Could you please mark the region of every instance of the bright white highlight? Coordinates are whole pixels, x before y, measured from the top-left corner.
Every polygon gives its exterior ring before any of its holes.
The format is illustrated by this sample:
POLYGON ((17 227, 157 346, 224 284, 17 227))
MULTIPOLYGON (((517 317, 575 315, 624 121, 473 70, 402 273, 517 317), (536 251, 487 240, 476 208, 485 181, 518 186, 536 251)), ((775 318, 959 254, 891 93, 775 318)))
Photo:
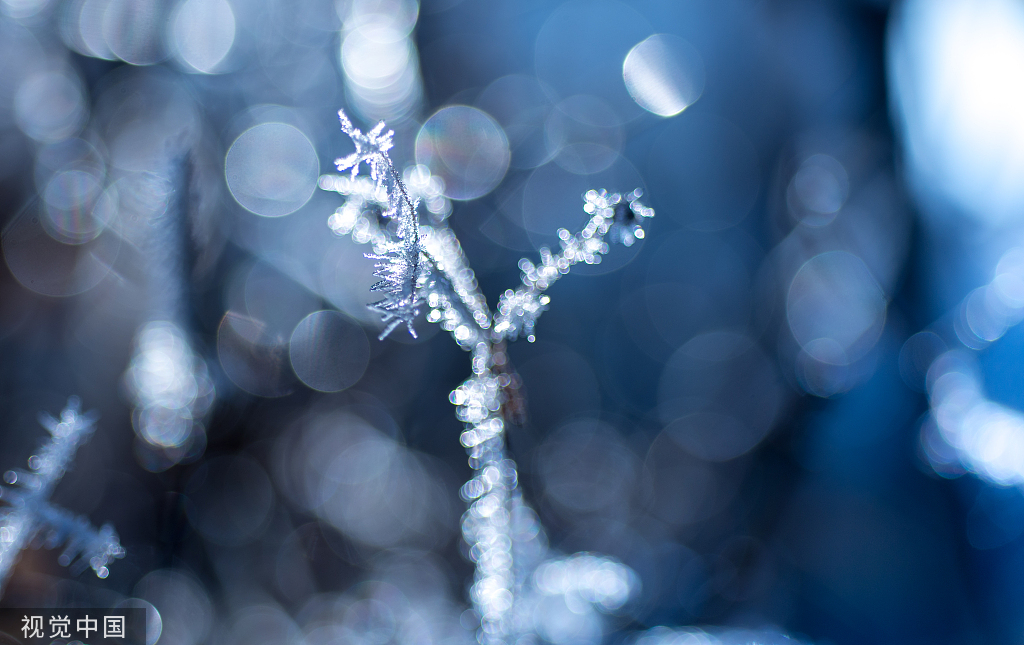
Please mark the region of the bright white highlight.
POLYGON ((347 36, 342 44, 341 59, 344 70, 349 79, 361 87, 371 90, 383 90, 400 81, 414 56, 412 44, 402 32, 386 24, 372 24, 359 27, 347 36))
POLYGON ((137 349, 125 377, 129 389, 136 404, 133 422, 139 435, 150 444, 165 448, 173 448, 186 444, 192 436, 194 424, 200 421, 212 403, 214 394, 214 386, 208 374, 205 362, 193 353, 182 331, 171 322, 157 321, 144 325, 137 338, 137 349))
POLYGON ((932 416, 942 439, 955 450, 963 467, 983 478, 998 485, 1024 485, 1024 414, 989 400, 985 396, 981 384, 968 359, 960 351, 949 352, 938 358, 929 371, 929 395, 932 407, 932 416))
POLYGON ((343 20, 340 60, 346 83, 346 91, 356 111, 369 119, 385 118, 396 119, 408 114, 420 100, 422 91, 417 52, 411 33, 418 15, 418 3, 412 0, 355 0, 348 4, 343 20))
MULTIPOLYGON (((928 367, 926 384, 931 406, 931 421, 922 428, 922 446, 925 456, 939 473, 970 471, 994 484, 1024 486, 1024 414, 988 399, 971 354, 962 348, 940 354, 928 367)), ((992 280, 969 294, 962 302, 953 319, 953 330, 958 340, 967 348, 977 350, 1000 338, 1010 328, 1024 319, 1024 250, 1016 246, 1005 253, 997 265, 992 280)))
POLYGON ((663 34, 656 34, 640 42, 630 50, 623 63, 623 78, 630 96, 644 109, 660 116, 669 117, 679 114, 699 98, 704 88, 705 74, 703 63, 697 51, 685 41, 675 36, 663 34))
POLYGON ((913 172, 921 191, 935 191, 977 218, 994 223, 1020 217, 1024 203, 1024 120, 1020 116, 1024 110, 1024 6, 1013 0, 911 0, 903 6, 890 35, 890 79, 913 172))
POLYGON ((542 594, 572 596, 576 603, 586 602, 598 605, 604 610, 609 611, 621 608, 638 589, 639 583, 635 573, 628 567, 612 558, 585 553, 580 553, 563 559, 546 562, 538 567, 534 573, 534 584, 542 594))

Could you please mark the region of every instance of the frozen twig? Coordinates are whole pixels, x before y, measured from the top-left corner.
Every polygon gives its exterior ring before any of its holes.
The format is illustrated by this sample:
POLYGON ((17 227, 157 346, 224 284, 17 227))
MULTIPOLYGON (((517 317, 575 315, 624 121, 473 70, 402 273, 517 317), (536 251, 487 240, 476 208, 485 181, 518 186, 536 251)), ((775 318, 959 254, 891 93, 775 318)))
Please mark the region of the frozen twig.
POLYGON ((638 587, 634 573, 615 559, 582 553, 564 558, 550 555, 535 515, 523 499, 515 463, 507 454, 504 430, 522 416, 522 403, 517 399, 518 377, 510 366, 504 343, 524 336, 532 342, 537 319, 550 303, 545 291, 574 265, 599 263, 613 241, 628 246, 644 237, 643 222, 655 213, 639 201, 641 190, 623 194, 591 189, 584 196, 584 210, 591 218, 578 234, 559 229, 560 248, 556 253, 542 247, 540 263, 521 259, 522 284, 503 293, 496 311, 492 313, 454 233, 438 217, 430 224, 420 224, 417 206, 422 197, 433 214, 448 212, 436 182, 422 166, 405 174, 418 180, 412 193, 389 158, 393 133, 382 122, 366 134, 353 127, 343 111, 339 113, 342 130, 354 141, 356 152, 336 162, 339 171, 350 170, 349 176, 322 176, 319 186, 347 197, 328 222, 334 232, 372 245, 380 282, 372 288, 385 294, 385 299, 369 306, 382 315, 385 326, 381 339, 403 323, 414 336, 413 322, 425 304, 428 322, 439 323, 462 347, 472 352, 472 375, 449 395, 465 428, 460 438, 475 474, 459 491, 469 506, 462 519, 462 532, 477 571, 469 594, 480 621, 478 640, 485 645, 507 644, 536 633, 531 608, 553 594, 561 596, 573 611, 612 611, 622 605, 638 587), (370 167, 370 181, 358 175, 363 162, 370 167))
POLYGON ((386 326, 382 338, 404 322, 414 336, 412 323, 425 303, 429 309, 427 321, 440 323, 464 349, 471 349, 479 342, 495 343, 524 336, 532 341, 536 320, 550 302, 545 290, 578 263, 597 264, 609 250, 609 241, 629 246, 644 237, 643 223, 654 215, 654 210, 640 203, 641 189, 624 194, 591 189, 584 196, 584 211, 592 217, 575 235, 564 228, 557 231, 561 249, 556 252, 541 247, 539 264, 525 258, 518 263, 522 272, 522 285, 504 292, 493 315, 453 232, 441 221, 431 225, 420 224, 416 209, 420 198, 436 199, 436 182, 432 182, 425 168, 418 166, 411 172, 423 192, 410 193, 389 156, 393 134, 382 121, 366 135, 354 127, 341 110, 342 129, 355 142, 356 152, 335 161, 339 171, 350 170, 350 176, 322 176, 319 187, 344 195, 348 199, 328 220, 336 234, 349 235, 358 243, 372 243, 374 251, 368 257, 378 260, 376 275, 383 279, 372 288, 386 294, 385 299, 369 306, 381 314, 386 326), (370 166, 370 182, 357 175, 361 163, 370 166))
POLYGON ((604 190, 590 190, 584 196, 585 203, 584 210, 592 216, 582 230, 574 235, 564 228, 557 231, 561 247, 559 253, 553 253, 545 247, 540 250, 541 262, 536 264, 525 258, 520 260, 519 267, 522 271, 522 285, 514 290, 506 290, 502 296, 495 317, 494 333, 501 338, 513 340, 522 336, 533 342, 536 320, 551 301, 545 292, 551 285, 578 263, 595 264, 600 263, 602 255, 609 251, 608 238, 628 246, 645 237, 642 221, 655 215, 653 209, 646 207, 639 201, 642 191, 637 189, 625 195, 611 194, 604 190))
POLYGON ((387 153, 392 147, 393 131, 387 130, 384 121, 365 134, 353 126, 343 111, 338 111, 342 129, 351 138, 356 148, 355 152, 335 162, 339 171, 350 170, 352 179, 357 178, 361 164, 368 164, 374 185, 374 193, 385 197, 383 217, 397 223, 394 237, 383 236, 374 243, 374 252, 367 256, 377 260, 375 275, 382 279, 371 288, 383 294, 383 299, 370 305, 371 309, 381 314, 386 326, 380 337, 385 337, 403 322, 415 338, 413 323, 424 301, 423 294, 430 276, 425 261, 415 203, 387 153))
POLYGON ((144 445, 160 454, 165 467, 178 463, 189 454, 201 454, 193 447, 204 445, 204 421, 214 402, 216 391, 206 361, 194 348, 188 329, 189 294, 188 290, 190 233, 190 210, 192 206, 193 163, 190 154, 175 151, 165 162, 160 172, 151 172, 135 179, 135 189, 151 207, 138 212, 138 244, 146 260, 147 322, 136 331, 133 355, 124 378, 127 391, 133 405, 133 426, 144 445))
POLYGON ((30 545, 51 548, 65 545, 58 562, 68 567, 78 557, 71 571, 76 574, 90 566, 101 579, 109 574, 107 566, 113 559, 124 557, 125 553, 113 528, 109 523, 97 530, 87 520, 51 503, 49 497, 73 460, 78 447, 92 435, 97 415, 93 412, 81 414, 79 398, 71 397, 59 420, 45 413, 40 415, 39 421, 52 436, 39 452, 28 459, 29 470, 8 470, 3 479, 12 486, 2 488, 2 499, 9 505, 0 512, 0 590, 5 585, 22 549, 30 545))

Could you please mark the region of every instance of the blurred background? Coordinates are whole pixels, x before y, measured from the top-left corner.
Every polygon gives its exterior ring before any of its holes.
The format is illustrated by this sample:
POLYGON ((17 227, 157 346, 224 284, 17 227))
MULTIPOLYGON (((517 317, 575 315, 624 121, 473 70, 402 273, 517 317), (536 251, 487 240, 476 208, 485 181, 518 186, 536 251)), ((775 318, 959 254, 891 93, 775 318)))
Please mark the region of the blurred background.
MULTIPOLYGON (((7 606, 110 606, 127 601, 159 612, 159 644, 471 643, 475 626, 466 598, 474 571, 460 536, 460 485, 471 476, 448 393, 470 374, 468 356, 433 324, 380 341, 365 234, 344 235, 344 199, 333 191, 333 160, 353 150, 335 115, 341 107, 365 130, 383 118, 396 133, 392 157, 429 198, 421 210, 455 230, 490 302, 520 281, 517 262, 587 221, 580 196, 589 188, 642 189, 657 213, 644 240, 555 284, 535 341, 509 347, 526 395, 526 423, 508 436, 523 490, 556 551, 606 553, 632 568, 641 585, 615 616, 552 610, 536 617, 540 639, 559 645, 631 642, 656 625, 775 630, 809 643, 1007 644, 1024 642, 1024 384, 1020 360, 1024 353, 1024 238, 1024 4, 1018 0, 489 0, 0 0, 0 414, 0 471, 21 466, 46 438, 36 414, 58 412, 72 393, 102 418, 56 492, 55 503, 117 529, 128 552, 105 580, 70 576, 51 551, 24 551, 2 599, 7 606)), ((711 643, 665 630, 648 633, 649 642, 711 643)), ((753 639, 720 633, 722 643, 753 639)))

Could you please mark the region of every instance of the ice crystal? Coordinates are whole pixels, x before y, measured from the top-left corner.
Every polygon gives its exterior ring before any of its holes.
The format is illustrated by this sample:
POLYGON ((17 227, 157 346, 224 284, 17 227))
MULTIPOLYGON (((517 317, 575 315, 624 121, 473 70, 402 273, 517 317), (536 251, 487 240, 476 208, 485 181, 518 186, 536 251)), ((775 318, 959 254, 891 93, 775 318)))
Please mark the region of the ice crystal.
POLYGON ((1 498, 8 504, 0 513, 0 590, 4 586, 22 549, 29 545, 51 549, 64 544, 64 549, 57 561, 68 567, 78 557, 71 571, 76 574, 90 566, 101 579, 109 574, 107 566, 113 559, 124 557, 125 552, 113 527, 108 523, 97 530, 84 518, 52 504, 49 499, 55 487, 71 464, 77 450, 94 432, 97 415, 92 413, 81 414, 79 398, 71 396, 59 420, 46 413, 40 415, 39 420, 52 436, 39 452, 28 459, 29 470, 10 470, 3 479, 12 486, 2 488, 1 498))
POLYGON ((372 286, 371 290, 383 293, 385 298, 370 305, 371 309, 381 314, 386 327, 381 335, 381 340, 403 322, 412 336, 417 337, 413 325, 424 301, 422 294, 424 282, 428 277, 422 261, 418 236, 409 235, 395 242, 389 241, 382 242, 379 246, 380 251, 366 256, 377 260, 375 275, 382 279, 372 286))
POLYGON ((321 176, 319 187, 342 194, 347 200, 327 221, 333 232, 372 245, 380 281, 373 288, 385 294, 385 299, 369 306, 383 315, 383 338, 403 322, 414 336, 413 321, 425 307, 427 321, 440 324, 462 348, 472 351, 472 376, 451 392, 450 399, 465 427, 460 438, 475 474, 459 491, 469 506, 462 519, 462 532, 477 570, 469 593, 480 622, 477 640, 486 645, 511 643, 544 630, 534 620, 535 608, 554 595, 563 599, 563 605, 573 612, 612 611, 624 605, 638 587, 633 571, 611 558, 590 554, 561 555, 550 552, 535 514, 523 499, 515 463, 507 454, 504 429, 521 417, 522 403, 518 396, 518 377, 509 364, 504 343, 524 336, 532 342, 537 319, 550 303, 546 290, 577 263, 598 264, 612 241, 628 246, 644 237, 643 222, 655 213, 640 202, 641 190, 623 194, 591 189, 582 197, 589 220, 577 234, 559 229, 560 249, 541 248, 539 263, 521 259, 521 285, 504 292, 492 313, 454 233, 443 222, 451 207, 442 194, 443 184, 420 165, 406 171, 402 179, 388 155, 392 134, 382 123, 364 135, 340 112, 342 130, 352 138, 357 151, 337 162, 338 170, 351 170, 348 176, 321 176), (416 209, 421 198, 434 216, 432 223, 421 223, 416 209), (361 163, 370 165, 371 180, 358 176, 361 163))
POLYGON ((385 327, 380 338, 385 337, 401 324, 405 324, 411 335, 416 336, 413 324, 420 311, 430 273, 425 261, 416 211, 417 206, 388 155, 392 145, 393 131, 387 130, 383 120, 365 134, 354 126, 341 109, 339 115, 342 129, 354 143, 356 151, 346 157, 337 159, 335 163, 339 171, 350 170, 350 178, 354 184, 362 164, 368 165, 373 183, 372 192, 365 187, 355 184, 362 191, 361 201, 366 202, 368 197, 384 209, 381 215, 384 219, 398 223, 393 236, 378 236, 374 241, 374 252, 366 256, 377 260, 375 274, 381 280, 370 288, 385 295, 383 299, 370 305, 371 309, 381 314, 385 327))
POLYGON ((392 139, 394 132, 390 130, 385 131, 386 125, 382 120, 371 130, 365 134, 353 126, 343 110, 339 110, 339 117, 342 129, 350 138, 356 147, 356 151, 346 157, 337 159, 334 163, 340 172, 350 168, 352 178, 357 177, 360 164, 365 163, 369 165, 371 170, 371 176, 377 183, 378 187, 382 187, 385 178, 391 168, 388 152, 393 146, 392 139))

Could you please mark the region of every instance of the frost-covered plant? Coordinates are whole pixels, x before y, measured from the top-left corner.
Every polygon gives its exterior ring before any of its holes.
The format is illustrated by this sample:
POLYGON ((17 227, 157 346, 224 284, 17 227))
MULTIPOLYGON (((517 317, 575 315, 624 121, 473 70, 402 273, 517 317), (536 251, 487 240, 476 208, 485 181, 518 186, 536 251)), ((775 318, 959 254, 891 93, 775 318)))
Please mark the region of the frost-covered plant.
POLYGON ((371 288, 384 296, 369 307, 381 314, 385 326, 382 339, 403 323, 414 337, 413 322, 425 308, 427 320, 441 325, 461 347, 472 352, 472 375, 449 395, 465 428, 460 438, 475 474, 460 490, 469 507, 462 520, 462 531, 477 570, 470 595, 481 624, 477 638, 484 644, 511 643, 544 630, 536 624, 534 608, 552 595, 560 596, 573 611, 611 611, 622 606, 636 589, 638 580, 631 570, 612 558, 588 554, 552 558, 536 516, 521 497, 515 464, 506 451, 505 430, 518 414, 518 380, 505 350, 506 342, 525 336, 532 343, 537 319, 551 302, 546 290, 577 263, 598 264, 613 241, 628 246, 644 237, 643 223, 655 213, 640 202, 640 189, 624 194, 591 189, 584 196, 584 210, 591 217, 579 233, 558 229, 559 250, 540 249, 540 262, 521 259, 522 283, 504 292, 492 313, 455 235, 438 216, 429 224, 421 222, 417 207, 421 199, 433 215, 445 215, 450 209, 429 172, 420 165, 405 171, 405 182, 389 157, 393 134, 382 121, 366 134, 354 127, 342 110, 340 127, 355 143, 355 152, 335 162, 339 171, 349 171, 349 176, 321 176, 320 187, 346 196, 346 202, 329 218, 329 225, 338 235, 350 235, 358 243, 371 243, 379 282, 371 288), (369 178, 358 175, 363 164, 370 168, 369 178))
POLYGON ((106 524, 96 530, 87 519, 50 503, 50 496, 71 463, 77 450, 94 432, 97 415, 93 412, 81 414, 79 398, 72 396, 58 420, 45 412, 39 415, 39 423, 50 432, 51 438, 38 453, 28 459, 28 471, 18 469, 6 471, 3 479, 12 486, 0 488, 0 498, 8 504, 0 513, 0 591, 4 586, 22 549, 27 546, 53 548, 63 545, 64 549, 57 561, 64 566, 74 565, 70 569, 75 576, 90 566, 99 578, 106 578, 109 573, 107 566, 112 560, 124 557, 125 552, 112 525, 106 524))
POLYGON ((930 402, 930 418, 922 427, 922 448, 925 457, 937 471, 948 476, 968 471, 998 486, 1023 485, 1024 478, 1024 411, 996 402, 986 395, 981 372, 972 353, 998 341, 1013 327, 1024 321, 1024 248, 1014 247, 1006 252, 997 264, 992 281, 969 293, 953 311, 907 341, 904 358, 927 356, 930 360, 925 374, 921 374, 930 402))
POLYGON ((142 173, 129 184, 135 204, 133 215, 134 227, 129 237, 144 253, 148 321, 136 331, 133 356, 124 378, 128 396, 134 407, 132 421, 138 436, 157 463, 166 468, 200 454, 205 443, 204 419, 214 404, 215 388, 206 361, 194 348, 186 322, 188 318, 188 246, 190 242, 189 213, 192 206, 192 159, 188 153, 170 152, 159 172, 142 173))

